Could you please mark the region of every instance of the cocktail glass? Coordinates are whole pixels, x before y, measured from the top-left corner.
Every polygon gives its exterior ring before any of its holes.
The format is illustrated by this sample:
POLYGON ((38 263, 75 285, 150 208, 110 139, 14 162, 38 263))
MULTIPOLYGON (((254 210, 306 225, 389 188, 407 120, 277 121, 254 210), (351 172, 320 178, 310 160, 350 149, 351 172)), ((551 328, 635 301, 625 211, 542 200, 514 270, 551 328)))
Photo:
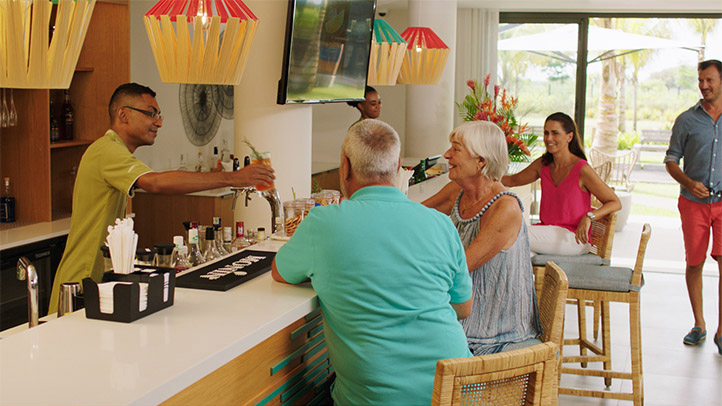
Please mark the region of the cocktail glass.
MULTIPOLYGON (((251 159, 251 164, 258 164, 265 165, 271 167, 271 156, 270 152, 262 152, 257 155, 253 155, 251 159)), ((272 189, 276 186, 272 183, 270 185, 260 184, 255 185, 256 190, 260 191, 264 191, 272 189)))

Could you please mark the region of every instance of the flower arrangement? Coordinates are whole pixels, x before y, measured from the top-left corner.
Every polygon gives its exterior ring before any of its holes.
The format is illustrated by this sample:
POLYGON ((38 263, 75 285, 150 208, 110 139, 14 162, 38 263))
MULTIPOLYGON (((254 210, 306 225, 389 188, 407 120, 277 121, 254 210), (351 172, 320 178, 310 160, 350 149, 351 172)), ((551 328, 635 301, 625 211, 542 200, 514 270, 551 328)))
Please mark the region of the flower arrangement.
POLYGON ((466 95, 462 103, 457 103, 460 116, 466 121, 489 121, 498 125, 506 136, 509 157, 511 162, 527 162, 531 154, 529 148, 534 142, 538 136, 530 132, 527 124, 518 124, 514 112, 519 99, 507 95, 506 89, 501 89, 499 85, 494 85, 492 94, 488 90, 491 75, 487 73, 481 88, 476 80, 469 80, 465 83, 470 89, 470 94, 466 95))

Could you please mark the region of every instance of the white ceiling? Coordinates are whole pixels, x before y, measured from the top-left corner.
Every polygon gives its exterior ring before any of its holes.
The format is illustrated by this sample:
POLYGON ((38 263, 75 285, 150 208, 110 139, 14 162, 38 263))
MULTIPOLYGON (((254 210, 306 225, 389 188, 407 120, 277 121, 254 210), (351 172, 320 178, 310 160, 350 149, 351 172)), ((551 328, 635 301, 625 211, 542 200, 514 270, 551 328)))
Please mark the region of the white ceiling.
MULTIPOLYGON (((457 2, 459 8, 486 8, 499 9, 499 11, 527 11, 550 12, 639 12, 690 13, 703 12, 722 13, 722 0, 701 0, 691 1, 669 0, 545 0, 424 0, 417 0, 421 2, 429 1, 440 2, 457 2)), ((377 0, 377 8, 398 9, 407 8, 409 0, 377 0)))

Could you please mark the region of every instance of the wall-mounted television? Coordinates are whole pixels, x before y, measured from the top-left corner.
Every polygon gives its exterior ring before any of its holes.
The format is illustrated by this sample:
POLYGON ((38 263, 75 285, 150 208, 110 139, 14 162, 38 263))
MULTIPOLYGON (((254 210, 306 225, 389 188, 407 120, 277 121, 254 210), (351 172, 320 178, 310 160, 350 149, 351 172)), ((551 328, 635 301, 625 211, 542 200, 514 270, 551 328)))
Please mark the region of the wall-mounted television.
POLYGON ((376 0, 289 0, 288 14, 282 75, 278 88, 277 104, 304 103, 324 103, 363 100, 368 68, 376 3, 376 0))

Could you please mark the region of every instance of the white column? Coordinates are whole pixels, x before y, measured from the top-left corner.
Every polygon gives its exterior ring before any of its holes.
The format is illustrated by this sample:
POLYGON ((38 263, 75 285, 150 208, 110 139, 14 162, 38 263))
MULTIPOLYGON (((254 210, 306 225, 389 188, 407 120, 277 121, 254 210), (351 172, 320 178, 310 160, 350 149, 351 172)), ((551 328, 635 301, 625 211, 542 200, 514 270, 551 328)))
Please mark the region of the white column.
POLYGON ((453 128, 453 119, 455 112, 454 87, 455 77, 457 0, 409 0, 409 26, 423 26, 430 27, 450 49, 448 60, 439 84, 435 85, 406 85, 407 102, 406 107, 405 156, 410 157, 423 158, 430 155, 441 154, 449 147, 448 136, 453 128))
MULTIPOLYGON (((311 177, 311 148, 312 108, 308 105, 276 105, 276 93, 281 72, 288 1, 246 0, 247 5, 259 19, 259 24, 241 83, 234 89, 234 138, 235 154, 242 160, 245 155, 250 155, 250 151, 242 141, 247 138, 259 151, 270 151, 276 177, 275 185, 283 201, 292 199, 292 187, 298 197, 310 197, 311 177)), ((254 197, 246 208, 243 199, 239 199, 236 205, 235 216, 236 221, 244 221, 247 228, 265 227, 268 234, 272 229, 270 205, 261 197, 254 197)))

